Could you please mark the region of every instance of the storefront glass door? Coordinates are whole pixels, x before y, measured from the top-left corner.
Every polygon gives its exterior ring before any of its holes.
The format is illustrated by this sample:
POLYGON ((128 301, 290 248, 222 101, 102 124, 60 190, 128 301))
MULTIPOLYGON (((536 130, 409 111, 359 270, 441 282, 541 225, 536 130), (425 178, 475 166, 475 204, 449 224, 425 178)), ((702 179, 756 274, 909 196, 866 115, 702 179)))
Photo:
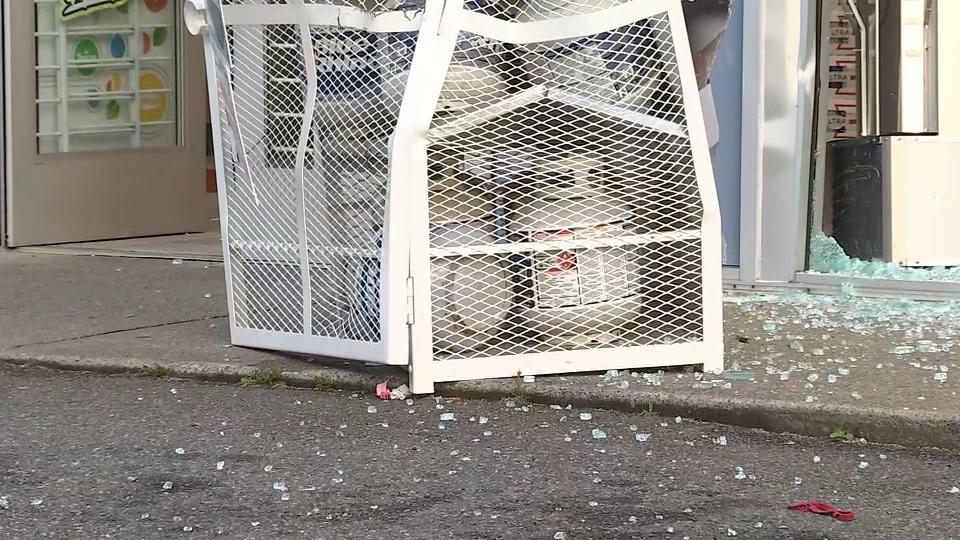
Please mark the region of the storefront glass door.
POLYGON ((205 214, 204 115, 205 88, 201 42, 183 31, 179 3, 174 0, 26 0, 6 3, 8 44, 8 90, 7 131, 10 154, 7 171, 9 241, 13 246, 164 234, 201 230, 207 227, 205 214))

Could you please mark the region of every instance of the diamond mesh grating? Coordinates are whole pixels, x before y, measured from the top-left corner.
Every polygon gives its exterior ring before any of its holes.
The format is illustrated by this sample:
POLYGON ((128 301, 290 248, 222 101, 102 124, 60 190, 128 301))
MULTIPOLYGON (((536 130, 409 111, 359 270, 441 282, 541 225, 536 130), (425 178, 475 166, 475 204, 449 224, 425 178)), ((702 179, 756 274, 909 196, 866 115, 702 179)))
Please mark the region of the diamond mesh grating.
MULTIPOLYGON (((383 227, 387 195, 388 147, 395 123, 416 38, 416 33, 378 33, 324 26, 310 26, 313 61, 316 67, 316 95, 310 107, 305 59, 299 25, 230 26, 229 30, 234 94, 240 131, 246 147, 249 172, 233 155, 226 125, 222 125, 231 273, 236 325, 240 327, 290 333, 304 333, 304 260, 309 268, 311 335, 370 342, 380 341, 380 275, 383 227), (310 114, 301 184, 296 161, 306 114, 310 114)), ((226 118, 221 95, 221 118, 226 118)))
POLYGON ((316 150, 305 167, 305 202, 307 221, 307 241, 314 295, 314 334, 365 341, 380 341, 380 276, 383 226, 387 196, 389 142, 400 106, 405 79, 401 76, 410 65, 416 38, 416 33, 377 33, 328 27, 312 27, 312 37, 318 77, 316 106, 311 132, 311 144, 316 150))
POLYGON ((701 244, 702 209, 687 131, 677 65, 665 14, 584 38, 520 45, 498 42, 462 32, 428 134, 432 276, 433 347, 439 358, 476 358, 513 354, 702 341, 703 335, 701 244))
POLYGON ((229 32, 233 66, 233 90, 240 133, 246 143, 248 171, 242 171, 243 164, 234 159, 229 136, 223 136, 227 203, 229 215, 227 232, 231 263, 236 325, 240 327, 294 333, 303 332, 301 271, 297 218, 298 180, 291 155, 282 149, 296 146, 299 130, 298 121, 304 110, 304 97, 300 82, 304 75, 303 59, 296 26, 292 25, 233 27, 229 32), (284 80, 297 82, 286 84, 291 90, 276 100, 284 80))

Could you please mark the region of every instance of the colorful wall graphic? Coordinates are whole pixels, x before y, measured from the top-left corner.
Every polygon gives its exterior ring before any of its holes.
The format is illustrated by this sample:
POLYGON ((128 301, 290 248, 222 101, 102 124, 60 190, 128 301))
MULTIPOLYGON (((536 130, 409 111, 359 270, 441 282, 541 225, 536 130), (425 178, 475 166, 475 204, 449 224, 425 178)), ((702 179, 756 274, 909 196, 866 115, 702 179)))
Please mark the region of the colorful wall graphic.
POLYGON ((126 4, 128 0, 60 0, 60 19, 65 21, 84 16, 106 9, 114 9, 126 4))
MULTIPOLYGON (((99 150, 140 146, 165 146, 177 144, 178 98, 177 94, 177 3, 171 0, 129 0, 125 2, 89 10, 66 21, 61 18, 63 5, 37 0, 37 58, 38 144, 40 152, 99 150), (57 59, 58 41, 62 34, 67 40, 67 59, 57 59), (66 84, 62 82, 61 74, 65 74, 66 84)), ((96 2, 74 2, 70 5, 92 5, 96 2)))

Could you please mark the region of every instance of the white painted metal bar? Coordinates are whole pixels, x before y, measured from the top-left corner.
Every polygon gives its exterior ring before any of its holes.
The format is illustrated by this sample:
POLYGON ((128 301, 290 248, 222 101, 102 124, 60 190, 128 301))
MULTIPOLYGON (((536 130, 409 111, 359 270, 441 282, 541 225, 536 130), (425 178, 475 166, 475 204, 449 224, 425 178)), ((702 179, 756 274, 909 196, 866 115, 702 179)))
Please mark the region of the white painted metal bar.
POLYGON ((519 242, 507 244, 469 245, 445 248, 430 248, 430 254, 434 257, 442 257, 482 255, 518 254, 542 251, 573 249, 600 249, 680 241, 696 240, 702 237, 701 229, 696 230, 628 235, 599 239, 580 238, 574 241, 564 240, 533 242, 519 242))
POLYGON ((282 342, 282 349, 286 351, 308 354, 321 354, 329 357, 360 361, 379 362, 385 355, 383 342, 370 342, 349 340, 286 332, 278 332, 267 330, 237 327, 232 329, 231 336, 234 344, 241 346, 266 349, 277 349, 282 342))
POLYGON ((681 5, 674 1, 668 9, 673 45, 676 55, 680 81, 685 98, 683 103, 696 173, 696 179, 702 207, 701 230, 702 307, 703 313, 703 357, 704 371, 718 373, 723 370, 722 258, 721 217, 709 150, 710 146, 706 132, 694 67, 681 5))
POLYGON ((684 127, 673 122, 642 113, 625 109, 599 100, 558 89, 548 89, 542 85, 536 85, 508 97, 489 106, 457 116, 447 121, 441 121, 438 125, 431 128, 431 138, 436 139, 444 139, 473 128, 479 123, 493 119, 506 113, 547 98, 600 113, 630 121, 640 126, 660 131, 670 135, 685 137, 687 133, 684 127))
MULTIPOLYGON (((304 96, 304 110, 302 117, 294 167, 297 180, 297 226, 298 230, 301 278, 303 293, 303 333, 310 336, 313 332, 313 313, 310 259, 307 246, 306 209, 304 167, 317 98, 317 68, 310 26, 305 23, 298 25, 300 42, 303 56, 306 85, 304 96)), ((290 5, 302 14, 305 10, 304 0, 290 0, 290 5)))
MULTIPOLYGON (((228 188, 226 184, 225 167, 225 156, 223 148, 223 140, 220 101, 220 85, 223 81, 218 80, 212 41, 204 37, 204 58, 206 69, 207 92, 209 101, 209 110, 213 143, 214 159, 218 197, 218 211, 221 239, 221 247, 223 255, 224 275, 226 283, 226 292, 231 340, 235 340, 237 330, 234 291, 232 284, 232 269, 230 238, 230 210, 227 199, 228 188)), ((189 1, 185 5, 185 12, 197 6, 189 1)), ((187 27, 191 28, 191 23, 197 23, 201 21, 187 19, 187 27)), ((202 28, 193 28, 193 31, 200 32, 202 28)), ((199 3, 204 0, 194 0, 199 3)))
POLYGON ((517 44, 528 44, 575 38, 610 30, 623 25, 629 21, 642 19, 667 11, 674 2, 670 0, 632 0, 588 13, 527 22, 506 21, 477 12, 461 9, 457 15, 460 19, 460 30, 482 35, 498 41, 517 44))
POLYGON ((642 113, 633 111, 586 96, 579 95, 563 90, 551 90, 547 97, 572 105, 582 107, 593 112, 603 113, 609 116, 625 120, 646 128, 657 130, 669 135, 680 137, 687 137, 688 133, 686 128, 673 122, 642 113))
POLYGON ((858 33, 860 38, 859 44, 859 57, 861 65, 860 73, 858 76, 860 84, 860 94, 859 98, 860 106, 859 111, 862 117, 860 123, 860 131, 862 136, 866 136, 872 134, 872 120, 873 112, 865 104, 869 102, 869 85, 868 78, 864 75, 868 72, 867 68, 869 64, 869 50, 867 46, 868 41, 867 36, 867 27, 862 17, 856 4, 856 0, 847 0, 847 3, 858 29, 858 33))
POLYGON ((603 349, 559 351, 499 356, 480 359, 438 359, 433 362, 432 370, 435 382, 444 382, 462 380, 511 377, 559 373, 594 372, 600 369, 636 369, 703 364, 703 359, 716 352, 705 343, 684 343, 680 344, 657 344, 634 347, 616 347, 603 349))
POLYGON ((421 24, 422 13, 418 11, 393 11, 380 14, 375 14, 355 8, 329 5, 310 4, 305 6, 305 10, 293 10, 286 6, 272 6, 266 10, 256 5, 239 5, 223 6, 224 21, 229 26, 303 24, 322 26, 330 26, 359 29, 374 32, 406 32, 417 31, 421 24))
MULTIPOLYGON (((410 317, 410 386, 414 393, 432 393, 435 378, 433 368, 431 280, 427 170, 427 132, 442 89, 446 70, 454 50, 459 32, 457 22, 445 17, 446 10, 459 11, 464 0, 448 0, 444 2, 428 1, 421 28, 419 32, 390 154, 391 188, 392 198, 405 208, 407 236, 410 317)), ((394 228, 393 241, 402 241, 398 228, 394 228)))

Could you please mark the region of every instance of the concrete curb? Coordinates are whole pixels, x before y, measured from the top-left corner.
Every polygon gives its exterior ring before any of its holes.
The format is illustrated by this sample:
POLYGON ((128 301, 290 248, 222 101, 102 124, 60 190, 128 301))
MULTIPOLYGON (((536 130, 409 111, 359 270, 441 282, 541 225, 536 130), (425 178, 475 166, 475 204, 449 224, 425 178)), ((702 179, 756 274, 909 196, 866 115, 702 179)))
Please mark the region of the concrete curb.
MULTIPOLYGON (((615 396, 584 392, 572 396, 569 389, 551 388, 545 383, 521 386, 519 396, 514 381, 504 379, 437 384, 437 393, 450 397, 493 400, 520 396, 530 402, 605 409, 632 413, 645 412, 652 408, 656 414, 745 427, 819 437, 826 437, 836 428, 841 427, 871 442, 916 447, 933 447, 960 450, 960 417, 928 412, 806 404, 784 401, 721 397, 704 394, 689 396, 654 391, 632 393, 628 396, 615 396)), ((160 366, 177 378, 235 384, 243 378, 262 372, 264 368, 217 363, 147 362, 142 360, 48 355, 20 355, 7 353, 0 355, 0 361, 19 366, 40 366, 54 369, 114 374, 141 374, 145 368, 160 366)), ((330 366, 314 369, 282 370, 277 379, 290 387, 353 390, 371 392, 375 385, 384 379, 383 375, 330 366)))

